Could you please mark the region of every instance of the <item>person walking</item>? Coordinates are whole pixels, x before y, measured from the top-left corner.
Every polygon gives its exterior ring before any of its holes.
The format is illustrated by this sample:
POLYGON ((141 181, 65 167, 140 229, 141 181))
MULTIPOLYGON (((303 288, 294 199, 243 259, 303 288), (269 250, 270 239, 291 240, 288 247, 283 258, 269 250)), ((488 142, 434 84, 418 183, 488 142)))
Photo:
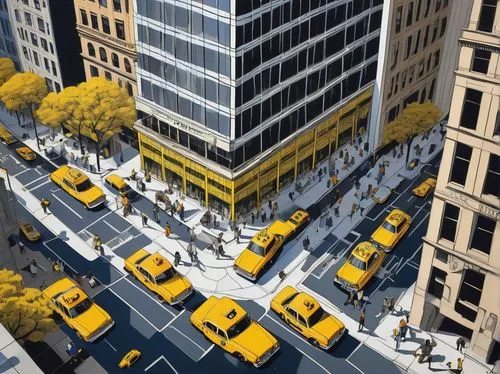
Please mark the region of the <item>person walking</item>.
POLYGON ((360 314, 359 318, 358 331, 362 331, 364 327, 366 315, 365 314, 365 308, 363 308, 360 314))
POLYGON ((437 344, 432 336, 431 337, 432 340, 426 339, 425 342, 420 345, 420 347, 415 350, 414 355, 415 357, 419 357, 418 361, 419 363, 423 363, 427 357, 429 360, 429 369, 431 364, 432 359, 432 355, 431 354, 433 349, 437 344))
POLYGON ((24 243, 21 241, 19 241, 18 244, 19 249, 21 254, 25 254, 26 253, 24 243))
POLYGON ((396 328, 394 329, 393 330, 393 337, 395 341, 395 351, 398 351, 400 347, 401 339, 399 334, 399 330, 396 328))
POLYGON ((409 329, 405 319, 401 319, 399 323, 399 332, 401 337, 401 341, 403 341, 403 343, 406 339, 406 335, 409 329))
POLYGON ((50 201, 48 199, 44 198, 42 198, 40 202, 42 208, 45 214, 49 213, 47 212, 47 208, 48 209, 50 205, 50 201))
POLYGON ((149 226, 148 225, 148 219, 147 215, 145 215, 142 211, 141 213, 142 223, 143 227, 149 226))
POLYGON ((262 218, 262 223, 264 223, 265 222, 267 217, 267 213, 262 209, 261 220, 262 218))
POLYGON ((346 300, 344 303, 344 305, 353 304, 354 300, 354 298, 355 292, 352 290, 350 290, 346 300))
POLYGON ((255 219, 255 215, 253 211, 251 213, 251 224, 254 225, 255 219))
POLYGON ((29 264, 29 268, 32 278, 36 277, 38 268, 38 265, 35 259, 32 259, 29 264))
POLYGON ((184 219, 184 207, 183 203, 180 203, 179 208, 179 215, 182 222, 186 221, 184 219))
POLYGON ((383 314, 385 314, 386 310, 388 310, 389 306, 390 306, 390 302, 388 297, 384 297, 384 298, 382 306, 380 313, 378 313, 375 317, 377 318, 383 314))
POLYGON ((457 350, 463 353, 463 349, 465 348, 465 341, 463 337, 459 337, 456 342, 456 344, 457 350))
POLYGON ((153 217, 156 223, 160 223, 159 208, 159 206, 156 201, 153 206, 153 217))
POLYGON ((268 203, 268 207, 271 211, 273 207, 272 201, 270 199, 268 203))
POLYGON ((237 244, 240 244, 240 239, 241 229, 237 227, 235 227, 234 233, 236 240, 237 244))
POLYGON ((457 368, 454 372, 458 374, 462 374, 461 373, 463 369, 463 362, 462 358, 459 357, 457 360, 457 368))
POLYGON ((167 223, 164 230, 165 234, 166 237, 168 238, 170 236, 171 232, 171 228, 169 224, 167 223))
POLYGON ((181 256, 179 252, 177 251, 176 250, 174 257, 174 266, 176 267, 180 264, 181 260, 181 256))

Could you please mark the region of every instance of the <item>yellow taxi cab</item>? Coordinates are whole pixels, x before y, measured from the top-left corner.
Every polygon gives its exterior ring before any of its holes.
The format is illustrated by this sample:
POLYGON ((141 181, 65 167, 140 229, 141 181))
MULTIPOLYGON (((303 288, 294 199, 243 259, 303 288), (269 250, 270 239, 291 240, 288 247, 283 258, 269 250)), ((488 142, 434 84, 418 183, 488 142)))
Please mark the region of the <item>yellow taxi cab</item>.
POLYGON ((190 320, 194 327, 201 331, 205 337, 226 351, 245 363, 250 363, 256 367, 260 367, 274 355, 280 348, 279 344, 275 337, 257 322, 251 319, 245 310, 235 301, 226 297, 219 298, 215 296, 211 296, 197 309, 191 315, 190 320))
POLYGON ((76 168, 73 168, 65 165, 60 167, 50 174, 51 181, 86 206, 87 209, 92 209, 106 202, 106 196, 102 190, 102 189, 94 185, 90 180, 83 172, 76 168))
POLYGON ((20 232, 23 235, 30 241, 35 241, 39 240, 41 236, 39 232, 29 223, 25 222, 19 224, 20 232))
POLYGON ((182 302, 186 298, 193 292, 193 287, 189 280, 181 274, 177 272, 170 262, 163 256, 159 253, 151 254, 144 249, 140 249, 125 260, 125 270, 131 273, 136 279, 153 292, 161 299, 172 305, 182 302))
POLYGON ((375 230, 370 239, 372 243, 386 252, 390 252, 402 238, 409 228, 412 222, 411 216, 398 209, 394 209, 389 214, 381 225, 375 230))
POLYGON ((326 350, 329 349, 341 338, 345 331, 345 327, 343 323, 335 317, 324 311, 319 302, 305 292, 300 292, 291 286, 287 286, 271 300, 271 309, 279 315, 282 320, 298 332, 312 345, 326 350))
POLYGON ((0 121, 0 140, 1 140, 7 144, 9 145, 17 142, 18 140, 6 129, 5 125, 3 125, 0 121))
POLYGON ((134 190, 125 182, 123 178, 115 174, 110 174, 105 178, 105 182, 112 188, 120 193, 120 195, 125 196, 131 201, 137 199, 140 195, 134 190))
POLYGON ((79 337, 88 342, 93 342, 108 331, 114 324, 114 322, 108 313, 99 306, 72 280, 68 278, 64 278, 55 282, 43 290, 42 294, 50 300, 54 309, 72 329, 74 329, 79 337))
POLYGON ((422 197, 426 197, 428 193, 434 189, 436 185, 436 179, 434 178, 428 178, 417 187, 411 191, 417 196, 422 197))
POLYGON ((30 148, 26 146, 24 146, 16 149, 16 153, 22 158, 27 161, 32 161, 36 159, 36 153, 30 148))
POLYGON ((379 250, 369 242, 360 242, 352 252, 347 260, 337 272, 334 281, 346 289, 349 290, 359 291, 364 287, 377 271, 380 267, 385 256, 384 252, 379 250))
POLYGON ((140 351, 136 349, 133 349, 127 353, 118 364, 119 368, 128 368, 132 366, 139 359, 141 355, 140 351))
POLYGON ((285 222, 292 227, 293 231, 293 232, 297 232, 300 229, 305 226, 305 225, 309 220, 310 218, 309 213, 301 209, 299 209, 291 215, 289 219, 285 222))
POLYGON ((281 234, 277 234, 266 228, 261 230, 252 238, 247 246, 234 262, 233 268, 237 274, 254 282, 262 273, 266 265, 272 264, 275 256, 282 245, 284 240, 284 236, 287 232, 291 233, 291 229, 287 226, 285 231, 281 232, 281 234))

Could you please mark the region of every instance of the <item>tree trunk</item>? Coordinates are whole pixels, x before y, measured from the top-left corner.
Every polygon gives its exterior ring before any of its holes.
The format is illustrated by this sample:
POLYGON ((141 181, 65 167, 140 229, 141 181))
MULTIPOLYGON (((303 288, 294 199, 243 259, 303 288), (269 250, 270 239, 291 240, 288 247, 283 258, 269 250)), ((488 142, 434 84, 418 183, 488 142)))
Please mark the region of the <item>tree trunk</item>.
POLYGON ((412 136, 408 138, 407 143, 407 147, 406 162, 405 167, 409 166, 408 165, 410 153, 411 147, 411 145, 415 137, 416 136, 412 136))
POLYGON ((38 150, 41 151, 39 139, 37 128, 37 126, 33 111, 32 107, 30 105, 29 111, 30 109, 30 114, 33 122, 34 132, 35 130, 35 135, 37 143, 38 150))
POLYGON ((21 128, 22 126, 21 127, 20 113, 18 111, 14 111, 15 114, 18 122, 18 124, 21 128))
POLYGON ((81 134, 81 131, 79 130, 77 135, 80 149, 81 155, 85 154, 84 153, 83 142, 82 143, 83 138, 81 134))
POLYGON ((100 141, 96 141, 96 155, 97 167, 97 171, 100 172, 100 141))

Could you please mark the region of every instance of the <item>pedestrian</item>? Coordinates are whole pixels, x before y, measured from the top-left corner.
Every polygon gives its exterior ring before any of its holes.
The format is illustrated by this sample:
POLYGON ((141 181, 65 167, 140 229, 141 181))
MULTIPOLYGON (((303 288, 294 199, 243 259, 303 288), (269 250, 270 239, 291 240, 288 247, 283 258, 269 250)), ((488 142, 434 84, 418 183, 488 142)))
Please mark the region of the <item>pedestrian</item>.
POLYGON ((270 199, 268 203, 268 207, 271 211, 273 206, 272 203, 272 202, 270 199))
POLYGON ((389 311, 389 315, 390 313, 391 315, 394 310, 395 304, 395 300, 393 296, 392 295, 389 299, 388 309, 389 311))
POLYGON ((351 292, 350 290, 347 298, 345 302, 344 301, 344 305, 352 304, 354 301, 354 296, 355 294, 353 290, 351 290, 351 292))
POLYGON ((124 217, 127 217, 129 213, 129 205, 123 205, 123 213, 124 217))
POLYGON ((365 316, 366 318, 365 312, 365 308, 363 308, 360 314, 359 318, 358 331, 359 331, 363 330, 365 322, 365 316))
POLYGON ((455 373, 460 374, 462 372, 463 368, 463 362, 462 358, 459 357, 457 360, 457 368, 455 372, 455 373))
POLYGON ((381 312, 376 315, 377 318, 383 314, 385 314, 386 310, 388 310, 390 303, 389 299, 388 297, 384 297, 383 303, 382 305, 381 312))
POLYGON ((130 178, 131 180, 135 180, 136 178, 136 172, 134 168, 131 170, 130 178))
POLYGON ((48 199, 44 198, 42 198, 40 202, 41 204, 41 206, 45 214, 49 213, 47 211, 47 209, 48 209, 50 205, 50 201, 48 199))
POLYGON ((171 232, 171 228, 169 224, 167 223, 164 230, 165 234, 166 237, 168 238, 170 236, 171 232))
POLYGON ((181 220, 183 223, 184 221, 184 206, 181 202, 180 205, 179 215, 181 220))
POLYGON ((221 242, 217 244, 216 251, 217 259, 221 258, 219 257, 221 256, 225 254, 223 253, 225 253, 223 248, 223 244, 221 242))
POLYGON ((275 215, 275 213, 273 209, 270 214, 270 221, 272 221, 274 219, 275 215))
POLYGON ((176 211, 175 207, 172 203, 170 206, 170 209, 169 209, 171 217, 173 217, 176 211))
POLYGON ((355 310, 361 309, 360 308, 360 302, 358 297, 358 293, 354 293, 353 300, 353 305, 355 310))
POLYGON ((218 226, 217 216, 215 213, 213 216, 213 224, 214 228, 217 228, 218 226))
POLYGON ((262 209, 261 214, 261 218, 263 224, 266 220, 266 212, 262 209))
POLYGON ((98 250, 99 247, 102 243, 100 238, 99 235, 95 234, 93 238, 93 248, 96 250, 98 250))
POLYGON ((141 213, 142 223, 143 227, 149 226, 148 225, 148 218, 142 211, 141 213))
POLYGON ((399 333, 401 337, 401 341, 405 342, 407 332, 408 330, 408 326, 405 320, 406 319, 401 319, 399 323, 399 333))
POLYGON ((304 238, 303 240, 303 244, 304 250, 307 250, 308 249, 308 245, 307 238, 304 238))
POLYGON ((174 257, 174 265, 175 267, 179 265, 181 260, 181 256, 179 252, 177 251, 176 250, 174 257))
POLYGON ((398 351, 400 346, 401 339, 399 334, 399 330, 395 328, 394 330, 393 328, 393 337, 395 341, 395 351, 398 351))
POLYGON ((32 259, 29 264, 29 268, 32 278, 36 277, 37 273, 38 266, 36 261, 34 260, 36 259, 32 259))
POLYGON ((187 251, 190 258, 192 264, 194 264, 196 261, 196 251, 194 245, 193 247, 193 243, 189 242, 187 246, 187 251))
POLYGON ((19 249, 21 254, 25 254, 26 253, 25 251, 25 247, 23 242, 21 241, 19 241, 18 244, 19 249))
POLYGON ((53 264, 52 269, 53 272, 59 274, 57 275, 61 275, 61 270, 59 260, 55 260, 57 261, 53 264))
POLYGON ((431 353, 433 349, 437 344, 432 336, 431 337, 432 341, 428 339, 426 339, 424 343, 420 345, 420 347, 415 350, 414 355, 415 357, 419 356, 418 362, 423 363, 427 357, 428 359, 429 357, 429 368, 431 363, 432 359, 431 353))
POLYGON ((459 337, 456 342, 456 344, 457 350, 463 353, 463 349, 465 348, 465 341, 463 337, 459 337))
POLYGON ((71 360, 76 361, 78 351, 75 344, 71 341, 67 344, 67 350, 66 350, 71 359, 71 360))
POLYGON ((159 206, 156 201, 153 206, 153 217, 156 223, 160 223, 159 208, 159 206))
POLYGON ((234 233, 236 240, 237 244, 240 244, 240 240, 241 228, 240 230, 237 226, 234 231, 234 233))
POLYGON ((255 215, 253 211, 251 213, 251 224, 254 225, 255 219, 255 215))
POLYGON ((292 201, 293 203, 293 195, 291 191, 288 193, 288 196, 291 202, 292 201))

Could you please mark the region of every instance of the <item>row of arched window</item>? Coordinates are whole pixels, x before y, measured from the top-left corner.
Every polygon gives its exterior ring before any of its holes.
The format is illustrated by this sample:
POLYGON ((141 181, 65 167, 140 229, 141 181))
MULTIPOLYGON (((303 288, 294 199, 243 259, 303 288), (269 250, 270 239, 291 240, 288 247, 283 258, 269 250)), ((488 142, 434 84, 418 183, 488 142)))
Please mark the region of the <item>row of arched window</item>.
MULTIPOLYGON (((107 63, 108 61, 108 56, 106 51, 104 47, 99 47, 99 57, 101 61, 107 63)), ((119 58, 117 54, 112 52, 111 55, 111 61, 113 65, 117 68, 120 68, 120 63, 119 58)), ((96 52, 94 47, 92 43, 88 42, 87 47, 89 56, 94 57, 96 57, 96 52)), ((128 59, 124 57, 124 62, 125 70, 127 73, 131 73, 132 71, 131 65, 128 59)))

